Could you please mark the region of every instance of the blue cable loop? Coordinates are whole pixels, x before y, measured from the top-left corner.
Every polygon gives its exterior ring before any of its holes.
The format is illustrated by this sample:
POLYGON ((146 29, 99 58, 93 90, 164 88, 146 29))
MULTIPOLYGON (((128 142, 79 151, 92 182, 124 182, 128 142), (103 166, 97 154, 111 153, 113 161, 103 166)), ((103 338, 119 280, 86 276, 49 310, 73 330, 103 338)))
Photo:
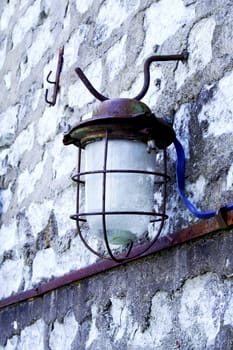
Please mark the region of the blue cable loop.
MULTIPOLYGON (((185 156, 183 147, 177 138, 176 138, 174 142, 174 145, 176 150, 177 156, 176 173, 177 185, 179 194, 184 203, 189 210, 197 217, 203 219, 207 219, 216 215, 218 211, 214 210, 209 211, 205 212, 202 212, 196 209, 196 208, 187 198, 184 193, 185 179, 185 156)), ((224 207, 228 210, 233 210, 233 204, 230 204, 224 207)))

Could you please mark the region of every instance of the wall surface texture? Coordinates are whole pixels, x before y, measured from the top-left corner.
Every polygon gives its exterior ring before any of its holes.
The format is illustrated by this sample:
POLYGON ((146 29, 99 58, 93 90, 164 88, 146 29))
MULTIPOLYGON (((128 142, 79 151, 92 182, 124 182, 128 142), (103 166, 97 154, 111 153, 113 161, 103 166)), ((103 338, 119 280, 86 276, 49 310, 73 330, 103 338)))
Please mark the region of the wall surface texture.
MULTIPOLYGON (((206 210, 218 208, 233 202, 233 132, 233 4, 232 0, 96 0, 1 0, 0 7, 0 191, 0 299, 25 291, 52 279, 94 263, 97 259, 82 246, 73 222, 68 217, 75 212, 75 185, 69 177, 75 173, 77 152, 73 146, 64 147, 62 141, 64 129, 81 119, 89 117, 97 102, 80 81, 74 70, 79 65, 96 88, 106 95, 113 97, 131 97, 137 95, 143 84, 143 62, 151 54, 176 54, 188 49, 189 57, 187 63, 166 62, 151 64, 151 87, 143 100, 158 117, 172 120, 178 137, 184 146, 187 164, 186 173, 186 194, 199 209, 206 210), (55 76, 59 48, 64 45, 64 62, 60 80, 60 89, 56 105, 50 108, 44 101, 45 88, 51 89, 46 79, 50 69, 55 76)), ((0 350, 47 349, 102 349, 164 350, 173 349, 233 349, 233 265, 231 248, 233 241, 232 232, 227 231, 177 247, 47 294, 43 297, 6 308, 0 312, 0 350)), ((168 234, 190 225, 196 221, 184 206, 176 191, 174 146, 169 146, 168 153, 170 182, 167 210, 169 216, 163 234, 168 234)), ((95 248, 100 250, 100 243, 92 239, 95 248)), ((159 202, 162 196, 158 192, 154 198, 159 202)))

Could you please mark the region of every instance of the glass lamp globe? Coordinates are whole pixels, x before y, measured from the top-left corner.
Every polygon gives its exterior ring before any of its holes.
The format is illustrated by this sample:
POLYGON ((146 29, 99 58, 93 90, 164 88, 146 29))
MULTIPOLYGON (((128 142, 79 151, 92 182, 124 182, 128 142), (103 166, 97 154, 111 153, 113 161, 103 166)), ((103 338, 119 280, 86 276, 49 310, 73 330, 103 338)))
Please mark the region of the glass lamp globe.
POLYGON ((81 232, 79 222, 86 221, 89 227, 89 234, 104 239, 107 247, 111 244, 120 245, 125 245, 143 237, 148 230, 148 224, 152 221, 164 221, 166 217, 164 204, 162 213, 155 213, 153 200, 155 181, 166 185, 167 177, 166 170, 162 173, 156 172, 156 152, 148 152, 148 143, 153 141, 157 148, 165 150, 174 140, 175 134, 171 126, 155 116, 145 104, 138 100, 121 98, 103 101, 93 113, 93 117, 76 123, 64 136, 63 141, 65 145, 73 144, 79 148, 78 173, 73 178, 77 183, 77 213, 70 217, 76 220, 79 234, 84 243, 90 249, 81 232), (83 212, 80 208, 80 187, 84 182, 85 188, 85 207, 83 212))
MULTIPOLYGON (((126 244, 139 238, 147 231, 149 220, 147 215, 128 215, 125 213, 134 212, 152 212, 153 208, 153 198, 154 176, 149 174, 126 172, 121 173, 117 172, 106 173, 105 203, 105 212, 110 214, 106 214, 106 225, 108 238, 110 244, 126 244)), ((107 170, 146 170, 151 172, 155 171, 155 154, 147 152, 145 143, 133 140, 124 140, 112 139, 108 143, 107 170)), ((85 212, 97 212, 101 213, 103 209, 103 174, 95 174, 94 176, 86 175, 85 184, 85 212)), ((90 172, 101 168, 103 165, 105 146, 105 140, 98 140, 87 145, 85 149, 85 171, 90 172)), ((87 217, 87 221, 90 228, 90 232, 99 237, 103 237, 103 226, 101 214, 87 217)))

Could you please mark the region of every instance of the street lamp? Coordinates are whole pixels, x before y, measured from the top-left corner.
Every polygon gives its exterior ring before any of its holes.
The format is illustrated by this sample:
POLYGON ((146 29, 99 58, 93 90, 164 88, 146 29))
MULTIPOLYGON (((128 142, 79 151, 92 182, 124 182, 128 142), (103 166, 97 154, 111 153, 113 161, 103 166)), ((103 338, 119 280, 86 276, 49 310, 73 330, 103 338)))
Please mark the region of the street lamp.
POLYGON ((152 56, 147 59, 144 66, 144 85, 139 94, 132 99, 124 98, 110 99, 100 94, 91 84, 80 68, 75 69, 77 74, 92 94, 101 102, 91 118, 77 123, 65 133, 63 141, 65 145, 73 144, 79 149, 77 174, 72 177, 77 184, 77 212, 70 217, 76 221, 79 235, 85 246, 98 256, 102 256, 88 244, 82 232, 82 222, 88 223, 89 228, 89 234, 100 238, 104 240, 109 257, 116 261, 135 258, 132 250, 133 244, 144 237, 148 229, 148 224, 152 222, 159 222, 158 230, 148 246, 147 250, 158 239, 166 219, 166 187, 168 179, 166 149, 175 139, 175 133, 171 125, 162 119, 156 117, 146 105, 139 100, 147 93, 150 81, 149 67, 153 61, 168 61, 172 60, 181 61, 187 60, 188 55, 185 51, 182 55, 158 56, 152 56), (160 211, 155 211, 154 194, 157 186, 162 187, 162 203, 160 211), (156 154, 157 150, 163 150, 163 170, 157 171, 156 154), (112 245, 127 245, 126 254, 113 254, 112 245), (82 210, 80 193, 85 186, 85 203, 82 210))

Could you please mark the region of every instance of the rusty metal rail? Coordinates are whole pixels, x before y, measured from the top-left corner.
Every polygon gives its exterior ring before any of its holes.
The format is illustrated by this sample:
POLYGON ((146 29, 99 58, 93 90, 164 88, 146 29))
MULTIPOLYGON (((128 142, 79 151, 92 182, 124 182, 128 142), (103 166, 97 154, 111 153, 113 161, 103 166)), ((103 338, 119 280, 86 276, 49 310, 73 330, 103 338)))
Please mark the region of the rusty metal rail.
MULTIPOLYGON (((11 306, 11 305, 29 300, 43 295, 54 290, 96 275, 114 268, 127 264, 131 262, 153 254, 157 252, 192 240, 220 230, 229 230, 233 225, 233 210, 225 212, 220 210, 216 216, 204 221, 201 221, 175 233, 162 237, 143 255, 137 258, 136 258, 122 262, 115 262, 111 260, 101 260, 87 267, 68 273, 63 276, 55 278, 47 283, 44 283, 30 290, 17 293, 0 301, 0 309, 11 306)), ((144 251, 147 244, 144 244, 133 249, 134 253, 137 254, 144 251)))

